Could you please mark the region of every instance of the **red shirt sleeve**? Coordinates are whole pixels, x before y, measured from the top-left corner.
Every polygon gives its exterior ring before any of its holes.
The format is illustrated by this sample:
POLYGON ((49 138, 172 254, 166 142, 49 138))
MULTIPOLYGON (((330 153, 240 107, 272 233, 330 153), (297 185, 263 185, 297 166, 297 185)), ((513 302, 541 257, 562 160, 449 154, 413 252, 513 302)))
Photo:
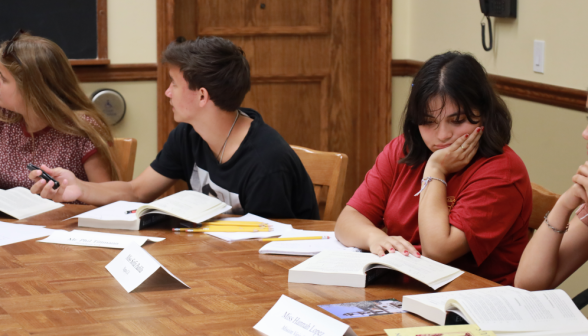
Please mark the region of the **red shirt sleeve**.
POLYGON ((486 259, 506 237, 507 233, 519 222, 525 198, 517 187, 513 180, 511 172, 507 167, 501 167, 489 162, 474 172, 462 191, 457 196, 455 204, 449 214, 449 223, 464 232, 469 246, 478 266, 482 264, 486 259))
MULTIPOLYGON (((90 157, 98 152, 98 150, 89 138, 81 138, 79 147, 80 145, 82 156, 81 160, 82 166, 90 157)), ((99 126, 98 122, 89 116, 87 115, 83 115, 82 118, 86 120, 89 123, 96 128, 100 127, 99 126)))
POLYGON ((98 150, 89 138, 81 138, 80 136, 80 145, 82 157, 81 160, 82 166, 90 157, 98 152, 98 150))
POLYGON ((400 136, 391 141, 378 156, 374 166, 368 172, 363 182, 347 204, 355 209, 371 221, 375 225, 379 227, 383 225, 383 218, 389 196, 396 178, 397 166, 402 153, 402 147, 404 142, 402 136, 400 136))

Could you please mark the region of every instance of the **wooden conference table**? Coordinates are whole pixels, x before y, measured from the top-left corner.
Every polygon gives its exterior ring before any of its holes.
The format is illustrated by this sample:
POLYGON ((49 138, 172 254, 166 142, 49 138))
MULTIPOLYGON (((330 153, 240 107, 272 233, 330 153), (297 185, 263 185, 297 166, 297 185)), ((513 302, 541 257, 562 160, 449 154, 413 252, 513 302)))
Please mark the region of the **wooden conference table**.
MULTIPOLYGON (((191 287, 190 289, 173 284, 142 288, 130 293, 126 292, 104 267, 122 250, 39 243, 33 240, 0 247, 0 335, 116 335, 125 334, 150 335, 262 335, 252 328, 267 312, 283 294, 326 314, 317 305, 368 300, 395 298, 401 300, 403 295, 433 292, 430 288, 410 278, 397 274, 367 288, 357 288, 287 283, 288 270, 308 257, 262 255, 257 252, 264 243, 257 241, 226 242, 200 233, 177 233, 159 228, 139 231, 97 230, 97 231, 165 237, 165 241, 147 244, 143 247, 170 271, 191 287)), ((382 329, 431 325, 431 323, 415 315, 409 313, 343 320, 359 335, 386 335, 382 329)), ((77 220, 62 220, 94 208, 90 206, 67 205, 62 208, 21 221, 0 218, 2 221, 41 225, 53 228, 72 230, 77 228, 77 220)), ((494 282, 466 273, 440 290, 448 291, 497 286, 494 282)), ((300 229, 333 231, 334 223, 326 221, 294 220, 279 220, 300 229)))

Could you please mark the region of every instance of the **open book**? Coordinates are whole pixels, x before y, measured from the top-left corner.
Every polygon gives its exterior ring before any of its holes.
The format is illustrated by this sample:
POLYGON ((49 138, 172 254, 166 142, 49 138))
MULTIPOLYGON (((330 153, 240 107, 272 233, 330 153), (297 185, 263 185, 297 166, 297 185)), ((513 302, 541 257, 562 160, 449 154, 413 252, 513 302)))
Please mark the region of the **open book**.
POLYGON ((231 207, 217 199, 192 190, 186 190, 155 201, 148 204, 135 202, 119 201, 87 212, 74 217, 78 219, 78 227, 87 227, 113 229, 138 230, 159 221, 163 217, 171 216, 185 222, 199 223, 227 211, 231 209, 231 207))
POLYGON ((447 311, 453 312, 461 316, 471 324, 476 324, 483 330, 491 330, 495 332, 526 332, 531 331, 577 329, 588 329, 588 321, 576 307, 567 294, 561 290, 552 290, 531 292, 524 290, 507 286, 449 292, 403 296, 403 309, 421 316, 440 325, 444 325, 447 311))
POLYGON ((396 270, 424 283, 432 288, 437 289, 458 277, 465 272, 456 268, 442 264, 425 257, 417 258, 411 255, 407 257, 399 252, 390 253, 382 257, 369 253, 361 253, 345 251, 323 251, 289 270, 288 282, 357 287, 365 287, 367 277, 366 273, 371 270, 380 268, 396 270))
POLYGON ((18 187, 7 190, 0 190, 0 211, 10 216, 20 220, 62 207, 64 205, 41 197, 39 195, 33 194, 27 189, 22 187, 18 187))

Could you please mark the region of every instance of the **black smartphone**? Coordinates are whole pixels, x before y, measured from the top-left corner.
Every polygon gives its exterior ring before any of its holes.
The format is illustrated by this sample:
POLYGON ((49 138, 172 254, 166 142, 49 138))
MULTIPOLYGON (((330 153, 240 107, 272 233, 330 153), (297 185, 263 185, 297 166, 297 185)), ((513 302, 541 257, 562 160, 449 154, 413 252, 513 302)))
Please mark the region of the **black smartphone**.
POLYGON ((53 181, 54 183, 53 189, 58 189, 60 185, 58 181, 57 181, 41 169, 38 167, 34 165, 29 163, 28 165, 27 163, 27 169, 30 171, 36 170, 40 170, 43 172, 42 173, 39 177, 44 179, 46 182, 53 181))

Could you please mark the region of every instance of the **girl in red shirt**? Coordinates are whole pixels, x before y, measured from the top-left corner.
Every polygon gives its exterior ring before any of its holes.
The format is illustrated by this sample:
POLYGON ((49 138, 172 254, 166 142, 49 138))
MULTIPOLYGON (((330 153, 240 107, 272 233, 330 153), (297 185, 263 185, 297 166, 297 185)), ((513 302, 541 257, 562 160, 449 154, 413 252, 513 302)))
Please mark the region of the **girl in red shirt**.
POLYGON ((43 164, 54 167, 59 166, 73 171, 82 179, 97 182, 109 181, 118 178, 118 173, 108 146, 114 141, 111 132, 105 119, 97 110, 80 88, 75 74, 64 52, 54 43, 44 38, 29 35, 21 30, 9 41, 5 41, 0 47, 0 160, 0 189, 6 189, 19 186, 29 188, 34 184, 28 177, 29 172, 26 167, 29 162, 39 167, 43 164))
POLYGON ((484 69, 471 55, 449 52, 430 58, 416 75, 403 119, 403 134, 390 142, 378 157, 374 166, 338 218, 335 230, 338 239, 345 245, 359 247, 381 256, 394 251, 419 257, 421 253, 427 257, 465 270, 503 284, 512 284, 519 260, 527 242, 528 222, 531 212, 532 191, 527 171, 522 161, 507 145, 510 140, 511 116, 504 103, 491 87, 484 69))
MULTIPOLYGON (((544 222, 537 230, 523 254, 519 268, 516 275, 515 286, 529 290, 540 290, 554 288, 558 286, 588 260, 588 210, 587 206, 588 198, 588 161, 579 167, 578 171, 572 178, 573 184, 558 200, 553 209, 546 214, 544 222), (569 219, 576 207, 576 214, 571 221, 569 219)), ((582 134, 583 139, 588 140, 588 126, 582 134)), ((588 99, 586 105, 588 110, 588 99)), ((586 293, 582 293, 585 298, 586 293)))

